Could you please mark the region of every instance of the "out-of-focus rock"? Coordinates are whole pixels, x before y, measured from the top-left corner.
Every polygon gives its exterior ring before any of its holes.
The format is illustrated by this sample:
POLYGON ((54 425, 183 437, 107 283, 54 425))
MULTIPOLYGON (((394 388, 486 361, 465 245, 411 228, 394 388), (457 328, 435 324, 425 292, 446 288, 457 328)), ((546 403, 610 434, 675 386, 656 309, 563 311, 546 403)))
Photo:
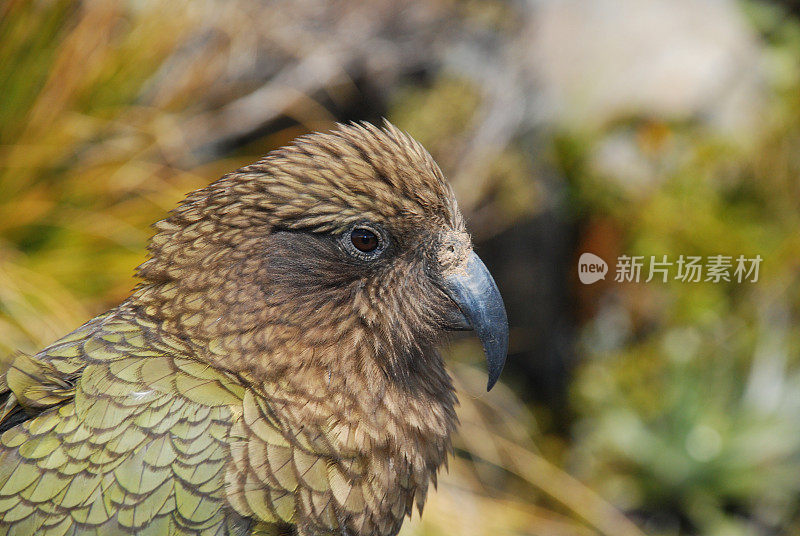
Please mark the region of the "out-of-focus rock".
POLYGON ((573 128, 594 129, 616 119, 640 116, 673 120, 699 119, 716 128, 734 135, 747 132, 757 119, 763 103, 763 75, 760 45, 734 0, 545 0, 540 2, 522 40, 529 50, 526 56, 541 88, 542 100, 538 109, 545 119, 573 128))

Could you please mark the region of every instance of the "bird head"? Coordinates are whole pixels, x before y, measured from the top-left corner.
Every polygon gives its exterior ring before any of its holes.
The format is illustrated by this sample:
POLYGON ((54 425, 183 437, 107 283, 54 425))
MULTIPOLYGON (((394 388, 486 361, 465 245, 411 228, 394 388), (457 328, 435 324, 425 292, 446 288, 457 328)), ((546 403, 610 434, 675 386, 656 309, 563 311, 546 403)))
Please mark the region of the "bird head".
POLYGON ((381 129, 368 124, 340 125, 336 131, 307 135, 193 193, 164 220, 155 224, 156 232, 149 247, 150 257, 137 271, 143 282, 131 301, 169 330, 206 346, 210 359, 234 370, 259 370, 272 375, 308 366, 342 367, 343 355, 354 354, 353 367, 367 367, 369 361, 384 375, 407 383, 437 365, 436 347, 448 331, 473 329, 483 343, 489 370, 488 389, 497 381, 506 358, 508 331, 505 309, 494 280, 474 251, 453 193, 436 163, 421 145, 388 123, 381 129))

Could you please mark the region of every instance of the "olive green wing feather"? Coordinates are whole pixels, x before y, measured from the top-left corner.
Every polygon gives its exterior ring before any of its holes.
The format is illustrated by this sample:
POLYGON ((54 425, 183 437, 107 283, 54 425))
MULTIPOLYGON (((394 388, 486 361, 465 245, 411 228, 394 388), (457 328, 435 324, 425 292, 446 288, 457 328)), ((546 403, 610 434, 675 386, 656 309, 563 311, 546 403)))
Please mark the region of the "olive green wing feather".
POLYGON ((0 361, 0 433, 52 407, 66 402, 73 398, 75 382, 85 364, 82 355, 81 341, 92 336, 108 315, 101 315, 90 321, 35 356, 19 353, 0 361))
POLYGON ((5 419, 31 412, 32 417, 6 430, 0 437, 0 534, 42 535, 132 533, 143 534, 226 534, 246 528, 247 522, 226 507, 224 479, 228 455, 227 439, 233 412, 241 405, 244 391, 235 378, 186 357, 192 353, 185 343, 156 332, 158 326, 132 316, 108 315, 91 322, 34 357, 15 357, 3 378, 5 419))

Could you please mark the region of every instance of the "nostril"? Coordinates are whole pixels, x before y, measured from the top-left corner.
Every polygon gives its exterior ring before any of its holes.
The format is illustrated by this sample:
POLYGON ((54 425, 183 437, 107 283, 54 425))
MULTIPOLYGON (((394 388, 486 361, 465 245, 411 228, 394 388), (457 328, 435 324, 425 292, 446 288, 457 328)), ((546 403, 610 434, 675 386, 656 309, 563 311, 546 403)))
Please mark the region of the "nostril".
POLYGON ((469 236, 465 233, 450 232, 441 235, 436 254, 439 267, 442 270, 452 269, 462 263, 471 250, 469 242, 469 236))

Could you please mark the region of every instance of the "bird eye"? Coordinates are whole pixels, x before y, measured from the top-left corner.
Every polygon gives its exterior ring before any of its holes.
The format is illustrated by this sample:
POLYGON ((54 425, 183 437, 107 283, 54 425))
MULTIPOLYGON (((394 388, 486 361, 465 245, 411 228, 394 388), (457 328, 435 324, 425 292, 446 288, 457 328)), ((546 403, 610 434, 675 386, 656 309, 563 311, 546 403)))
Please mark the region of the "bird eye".
POLYGON ((340 236, 340 243, 345 251, 347 251, 350 255, 363 261, 372 261, 381 255, 388 245, 388 239, 386 233, 377 225, 366 222, 356 223, 340 236))
POLYGON ((354 228, 350 234, 350 239, 353 246, 359 251, 367 253, 375 251, 378 247, 380 242, 376 234, 371 230, 364 228, 354 228))

